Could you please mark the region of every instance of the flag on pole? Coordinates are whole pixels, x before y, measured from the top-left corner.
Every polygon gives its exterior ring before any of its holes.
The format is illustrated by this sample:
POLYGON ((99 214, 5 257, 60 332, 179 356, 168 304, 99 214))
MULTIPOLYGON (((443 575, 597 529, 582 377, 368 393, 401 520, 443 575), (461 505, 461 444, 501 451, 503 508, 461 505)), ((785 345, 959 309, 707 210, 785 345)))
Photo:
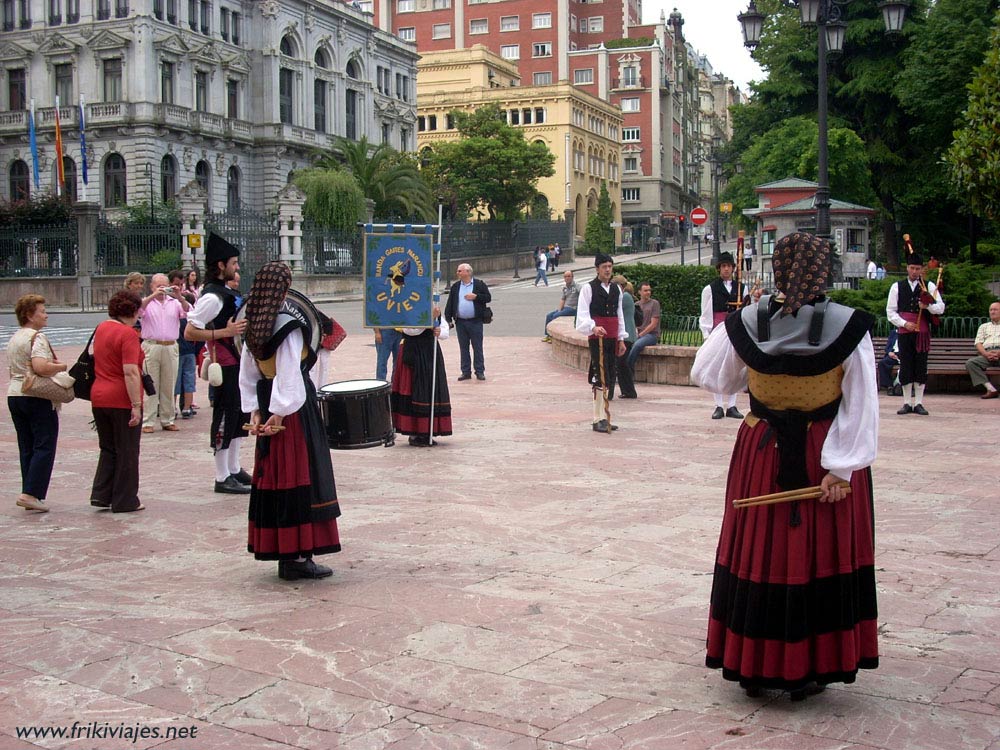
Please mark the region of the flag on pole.
POLYGON ((81 170, 82 182, 85 187, 88 183, 88 168, 86 147, 85 134, 85 103, 84 96, 81 94, 79 108, 79 130, 81 157, 81 170))
POLYGON ((29 140, 32 159, 34 186, 36 190, 39 188, 39 157, 37 145, 34 112, 34 99, 31 99, 29 113, 29 140))
POLYGON ((57 170, 57 185, 56 183, 57 195, 61 196, 65 180, 63 157, 63 151, 61 131, 59 111, 60 107, 60 101, 57 95, 55 101, 55 151, 57 170))

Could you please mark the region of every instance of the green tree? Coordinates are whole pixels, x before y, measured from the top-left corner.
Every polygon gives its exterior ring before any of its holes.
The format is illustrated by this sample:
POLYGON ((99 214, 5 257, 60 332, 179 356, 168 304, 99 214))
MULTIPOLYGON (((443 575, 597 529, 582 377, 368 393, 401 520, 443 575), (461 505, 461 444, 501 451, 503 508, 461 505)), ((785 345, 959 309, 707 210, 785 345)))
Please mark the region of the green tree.
POLYGON ((602 182, 598 203, 596 211, 589 216, 586 224, 583 253, 588 254, 594 254, 601 252, 611 254, 614 250, 614 230, 611 225, 614 220, 609 192, 606 183, 602 182))
POLYGON ((386 143, 374 147, 368 141, 366 136, 357 141, 339 137, 336 149, 323 154, 316 160, 316 166, 325 169, 343 169, 353 175, 364 196, 374 202, 375 217, 380 218, 418 218, 428 222, 436 216, 434 197, 428 184, 421 175, 415 159, 396 151, 386 143))
POLYGON ((555 157, 543 142, 526 142, 522 131, 507 124, 498 105, 491 105, 469 113, 454 110, 451 114, 461 137, 456 141, 441 144, 427 157, 427 168, 441 194, 450 196, 455 212, 467 214, 481 206, 486 210, 491 220, 517 220, 523 209, 536 197, 538 179, 554 174, 555 157))
POLYGON ((293 181, 306 195, 306 202, 303 208, 304 216, 320 225, 347 232, 354 231, 356 224, 365 217, 365 198, 355 178, 347 172, 330 169, 315 168, 296 172, 293 181))
POLYGON ((965 196, 973 211, 994 220, 1000 219, 1000 12, 995 19, 990 41, 990 49, 982 66, 977 69, 969 88, 969 104, 963 116, 964 125, 955 134, 954 140, 945 157, 950 170, 950 176, 957 190, 965 196))

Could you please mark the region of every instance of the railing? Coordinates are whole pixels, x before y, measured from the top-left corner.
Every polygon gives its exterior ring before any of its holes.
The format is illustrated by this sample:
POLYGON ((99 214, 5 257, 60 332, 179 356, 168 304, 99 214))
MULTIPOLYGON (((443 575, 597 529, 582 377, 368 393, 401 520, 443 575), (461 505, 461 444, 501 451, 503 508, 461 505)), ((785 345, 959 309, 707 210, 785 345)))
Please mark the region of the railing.
POLYGON ((95 124, 112 122, 115 123, 123 123, 132 120, 132 104, 123 102, 112 102, 110 103, 95 103, 87 105, 87 124, 95 124))
POLYGON ((703 339, 699 326, 699 316, 690 316, 668 315, 662 318, 659 344, 675 346, 700 346, 703 339))
POLYGON ((171 124, 186 127, 188 127, 190 111, 188 108, 172 104, 157 104, 155 111, 157 120, 165 124, 171 124))
MULTIPOLYGON (((60 128, 64 129, 70 126, 76 127, 78 124, 78 108, 74 106, 60 106, 59 111, 60 128)), ((36 109, 36 126, 40 128, 55 127, 56 115, 56 107, 36 109)))
POLYGON ((179 266, 182 240, 179 224, 168 223, 134 224, 116 225, 101 219, 96 230, 96 250, 95 265, 99 275, 123 274, 133 271, 147 273, 168 271, 179 266))
POLYGON ((224 131, 223 118, 219 115, 206 112, 194 111, 189 114, 190 125, 193 130, 198 130, 204 133, 218 135, 222 135, 224 131))
POLYGON ((15 110, 17 111, 0 112, 0 132, 27 132, 28 123, 28 114, 27 110, 15 110))
POLYGON ((630 89, 645 88, 647 85, 647 78, 644 76, 638 76, 633 78, 613 79, 612 86, 613 89, 630 89))
POLYGON ((362 240, 360 231, 343 232, 319 226, 308 220, 303 223, 303 264, 305 273, 356 275, 362 273, 362 240))
MULTIPOLYGON (((963 317, 943 316, 939 326, 935 327, 933 336, 941 338, 966 338, 972 340, 983 323, 988 322, 988 317, 963 317)), ((877 336, 887 336, 889 332, 894 326, 884 317, 876 318, 876 323, 872 335, 877 336)))
POLYGON ((27 227, 21 226, 7 226, 0 234, 0 277, 76 276, 78 264, 77 224, 74 219, 65 224, 48 226, 27 227))
POLYGON ((247 140, 252 140, 253 136, 252 127, 251 123, 246 121, 231 119, 226 119, 224 125, 225 134, 230 137, 247 140))

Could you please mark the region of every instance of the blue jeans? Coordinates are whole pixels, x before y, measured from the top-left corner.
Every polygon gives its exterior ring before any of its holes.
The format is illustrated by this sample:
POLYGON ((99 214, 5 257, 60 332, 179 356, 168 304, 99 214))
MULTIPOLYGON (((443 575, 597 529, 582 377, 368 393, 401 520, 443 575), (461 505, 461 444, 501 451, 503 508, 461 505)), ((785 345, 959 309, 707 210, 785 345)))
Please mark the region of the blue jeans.
POLYGON ((564 307, 560 310, 555 310, 546 314, 545 325, 543 331, 547 336, 547 325, 553 320, 559 317, 570 316, 576 316, 576 309, 571 307, 564 307))
POLYGON ((641 353, 647 346, 654 345, 658 342, 659 338, 658 333, 649 333, 639 337, 632 347, 628 354, 626 361, 629 367, 634 371, 635 365, 641 353))
POLYGON ((399 348, 399 344, 402 339, 402 333, 392 328, 383 328, 381 331, 381 343, 376 343, 376 353, 377 353, 375 378, 379 380, 387 380, 388 362, 390 354, 393 360, 393 373, 395 373, 399 348))
POLYGON ((461 374, 466 376, 470 375, 473 369, 478 376, 484 376, 485 368, 483 352, 483 324, 482 320, 456 318, 455 321, 461 357, 461 374), (472 358, 469 351, 470 343, 472 350, 472 358))
POLYGON ((545 269, 538 267, 536 270, 536 276, 534 282, 535 287, 540 281, 544 282, 545 286, 548 286, 548 283, 545 269))
POLYGON ((8 406, 15 429, 18 443, 22 481, 22 493, 41 499, 46 498, 54 463, 59 425, 58 413, 50 400, 26 396, 9 396, 8 406))
POLYGON ((179 360, 178 373, 175 388, 175 395, 180 396, 185 393, 194 393, 196 389, 196 354, 179 354, 179 360))

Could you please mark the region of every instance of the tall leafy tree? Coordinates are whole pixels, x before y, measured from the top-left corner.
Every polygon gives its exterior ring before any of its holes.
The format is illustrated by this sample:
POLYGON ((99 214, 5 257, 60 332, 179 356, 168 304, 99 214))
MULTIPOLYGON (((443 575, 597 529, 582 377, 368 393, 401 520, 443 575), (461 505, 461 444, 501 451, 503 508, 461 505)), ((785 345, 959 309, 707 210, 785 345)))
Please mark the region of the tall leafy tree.
POLYGON ((418 218, 424 220, 432 220, 436 214, 434 196, 428 184, 421 175, 415 159, 400 153, 387 144, 371 145, 365 136, 356 141, 340 137, 335 150, 323 154, 316 160, 316 166, 325 169, 344 169, 355 178, 364 196, 375 203, 375 218, 418 218))
POLYGON ((990 41, 990 49, 982 66, 978 68, 969 89, 969 103, 963 117, 963 127, 956 132, 954 141, 946 156, 952 180, 959 191, 966 196, 969 204, 976 213, 994 220, 1000 220, 1000 12, 995 18, 990 41))
POLYGON ((365 217, 365 197, 353 176, 345 171, 330 169, 315 168, 296 172, 294 182, 306 195, 306 202, 303 208, 304 216, 321 225, 344 231, 353 231, 357 223, 365 217))
POLYGON ((614 252, 614 230, 611 225, 614 219, 610 197, 606 183, 602 181, 597 208, 588 218, 585 231, 584 246, 587 253, 592 254, 599 252, 610 253, 614 252))
POLYGON ((555 157, 543 143, 526 141, 522 130, 507 124, 498 105, 491 105, 469 113, 454 110, 451 114, 460 134, 460 140, 440 144, 426 159, 427 167, 442 195, 450 195, 456 212, 465 214, 484 207, 490 219, 515 220, 537 195, 537 181, 554 173, 555 157))

